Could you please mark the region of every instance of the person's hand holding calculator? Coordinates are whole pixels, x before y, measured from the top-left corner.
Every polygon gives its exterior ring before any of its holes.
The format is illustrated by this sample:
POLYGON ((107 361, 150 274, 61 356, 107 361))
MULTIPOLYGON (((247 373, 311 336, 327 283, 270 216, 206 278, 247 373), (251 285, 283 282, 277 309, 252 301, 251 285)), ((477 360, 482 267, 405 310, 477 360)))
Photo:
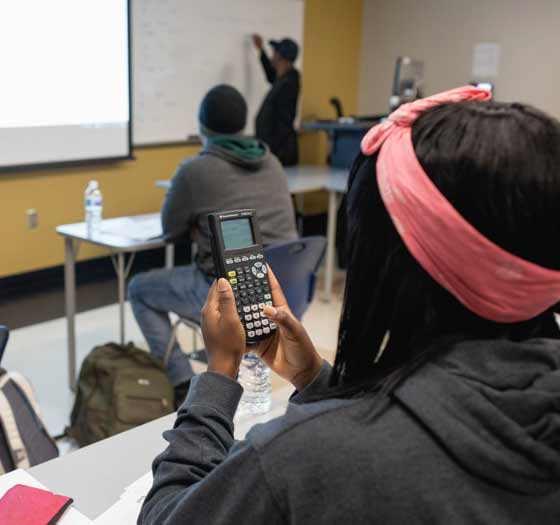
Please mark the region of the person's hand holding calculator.
POLYGON ((208 370, 226 375, 235 379, 243 353, 253 351, 273 370, 300 390, 315 378, 322 365, 322 359, 316 351, 305 329, 292 313, 273 273, 266 264, 257 224, 255 209, 209 214, 209 223, 216 276, 220 279, 212 286, 202 313, 202 329, 209 360, 208 370))

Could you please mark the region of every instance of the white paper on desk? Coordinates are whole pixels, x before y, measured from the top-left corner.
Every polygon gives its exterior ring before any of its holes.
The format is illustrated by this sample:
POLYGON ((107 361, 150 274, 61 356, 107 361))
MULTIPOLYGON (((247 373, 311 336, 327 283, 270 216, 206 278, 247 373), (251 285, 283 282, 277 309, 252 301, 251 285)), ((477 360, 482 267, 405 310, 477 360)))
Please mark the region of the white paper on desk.
MULTIPOLYGON (((27 472, 21 469, 18 469, 0 477, 0 498, 11 488, 16 484, 20 484, 44 490, 49 490, 37 480, 27 472)), ((93 525, 93 522, 83 515, 78 510, 71 506, 64 514, 59 522, 59 525, 93 525)))
POLYGON ((95 520, 95 525, 112 525, 116 524, 123 525, 135 525, 144 500, 152 486, 153 482, 153 476, 151 470, 126 488, 118 502, 112 506, 95 520))
POLYGON ((163 233, 160 215, 154 215, 152 216, 126 217, 115 219, 104 220, 101 225, 101 232, 107 233, 134 240, 143 241, 162 237, 163 233))

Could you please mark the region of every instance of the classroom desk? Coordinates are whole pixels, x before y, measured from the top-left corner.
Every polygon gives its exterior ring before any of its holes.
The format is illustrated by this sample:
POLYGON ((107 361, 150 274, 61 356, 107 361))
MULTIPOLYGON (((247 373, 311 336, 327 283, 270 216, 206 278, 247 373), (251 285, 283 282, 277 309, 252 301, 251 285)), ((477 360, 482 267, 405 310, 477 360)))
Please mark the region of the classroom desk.
MULTIPOLYGON (((91 519, 95 519, 119 499, 124 489, 150 470, 153 459, 164 450, 167 444, 162 437, 162 432, 174 427, 175 413, 164 417, 128 431, 31 468, 29 472, 50 490, 73 498, 77 509, 91 519)), ((293 388, 288 385, 273 391, 272 409, 266 414, 259 416, 247 415, 235 418, 235 439, 243 439, 252 426, 284 414, 293 388)))
MULTIPOLYGON (((327 249, 325 263, 324 299, 327 303, 331 299, 334 274, 335 260, 337 213, 340 195, 346 193, 348 170, 326 166, 299 165, 292 167, 285 168, 288 180, 288 185, 290 193, 295 196, 302 195, 309 192, 320 191, 328 191, 327 239, 327 249)), ((156 180, 156 187, 163 189, 169 189, 171 180, 156 180)))
MULTIPOLYGON (((126 298, 126 279, 129 273, 136 252, 166 246, 166 267, 172 267, 174 253, 172 244, 166 244, 163 239, 155 239, 144 241, 139 241, 104 232, 88 235, 86 223, 77 223, 58 226, 55 231, 64 238, 65 248, 65 299, 67 323, 69 386, 74 391, 76 387, 76 336, 75 332, 76 292, 75 264, 80 245, 83 242, 105 247, 111 251, 111 256, 118 280, 119 316, 119 340, 122 345, 125 341, 125 319, 124 306, 126 298), (128 261, 125 257, 129 254, 128 261)), ((130 218, 127 217, 103 220, 104 224, 130 218)), ((160 214, 148 214, 135 217, 140 219, 158 216, 160 214)))

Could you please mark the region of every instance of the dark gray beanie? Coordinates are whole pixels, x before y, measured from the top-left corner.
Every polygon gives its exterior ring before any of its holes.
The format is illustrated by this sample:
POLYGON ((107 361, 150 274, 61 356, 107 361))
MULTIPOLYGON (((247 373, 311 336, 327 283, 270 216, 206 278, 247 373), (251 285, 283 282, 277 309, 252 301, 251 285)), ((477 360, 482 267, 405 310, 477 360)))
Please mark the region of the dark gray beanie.
POLYGON ((199 110, 198 118, 202 128, 212 133, 221 134, 234 134, 242 131, 245 127, 247 119, 247 105, 243 97, 239 91, 230 85, 220 84, 210 89, 202 100, 199 110))

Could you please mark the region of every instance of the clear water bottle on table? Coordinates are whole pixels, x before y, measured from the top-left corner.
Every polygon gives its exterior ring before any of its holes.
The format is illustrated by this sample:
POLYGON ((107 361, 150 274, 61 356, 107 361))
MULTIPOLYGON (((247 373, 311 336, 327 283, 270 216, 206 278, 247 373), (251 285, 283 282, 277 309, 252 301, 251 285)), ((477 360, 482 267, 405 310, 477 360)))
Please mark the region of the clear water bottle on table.
POLYGON ((269 411, 271 407, 271 395, 270 372, 269 368, 253 353, 248 353, 243 357, 239 371, 238 380, 244 390, 238 410, 239 414, 263 414, 269 411))
POLYGON ((88 235, 97 234, 101 228, 103 205, 103 197, 97 181, 91 180, 88 185, 85 192, 85 221, 88 235))

